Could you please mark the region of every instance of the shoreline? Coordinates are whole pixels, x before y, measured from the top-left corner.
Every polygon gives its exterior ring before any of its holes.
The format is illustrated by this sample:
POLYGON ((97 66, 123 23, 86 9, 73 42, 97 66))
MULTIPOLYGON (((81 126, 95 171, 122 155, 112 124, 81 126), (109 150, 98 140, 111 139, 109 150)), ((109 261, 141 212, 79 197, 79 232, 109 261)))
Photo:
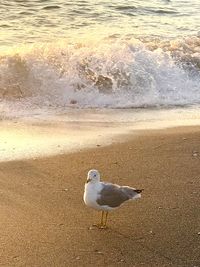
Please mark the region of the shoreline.
POLYGON ((45 116, 39 115, 14 118, 10 120, 2 120, 0 123, 0 162, 7 161, 28 159, 29 158, 39 158, 71 153, 78 152, 99 146, 106 146, 117 142, 126 141, 127 137, 137 136, 138 134, 165 129, 171 129, 179 127, 194 127, 200 125, 200 116, 199 109, 184 109, 158 110, 109 110, 83 110, 69 110, 64 114, 59 114, 55 115, 51 114, 45 116))
POLYGON ((0 203, 1 207, 0 212, 1 217, 0 232, 1 239, 0 252, 0 261, 2 266, 95 266, 175 266, 187 267, 200 265, 199 251, 200 245, 200 217, 199 213, 200 199, 199 189, 200 183, 200 170, 199 166, 200 156, 200 126, 148 131, 139 136, 128 137, 127 141, 114 143, 105 147, 97 147, 70 154, 0 163, 0 178, 1 188, 0 203), (102 175, 102 179, 110 182, 145 188, 141 200, 127 203, 109 215, 108 222, 109 229, 104 231, 89 228, 92 224, 99 221, 99 213, 86 207, 83 202, 83 190, 87 172, 91 168, 98 168, 102 175))

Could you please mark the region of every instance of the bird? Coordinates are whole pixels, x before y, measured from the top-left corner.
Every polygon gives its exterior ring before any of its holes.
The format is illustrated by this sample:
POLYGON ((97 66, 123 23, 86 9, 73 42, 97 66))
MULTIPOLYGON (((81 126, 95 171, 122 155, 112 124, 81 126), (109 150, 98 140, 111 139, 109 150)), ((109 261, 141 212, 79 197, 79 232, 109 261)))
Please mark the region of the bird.
POLYGON ((113 210, 119 207, 126 201, 133 200, 141 197, 141 192, 145 189, 137 189, 127 186, 122 186, 114 184, 107 182, 100 181, 100 174, 98 170, 92 169, 88 171, 87 179, 85 185, 83 198, 86 205, 96 210, 101 211, 101 219, 99 224, 94 225, 101 229, 107 229, 107 224, 108 212, 113 210))

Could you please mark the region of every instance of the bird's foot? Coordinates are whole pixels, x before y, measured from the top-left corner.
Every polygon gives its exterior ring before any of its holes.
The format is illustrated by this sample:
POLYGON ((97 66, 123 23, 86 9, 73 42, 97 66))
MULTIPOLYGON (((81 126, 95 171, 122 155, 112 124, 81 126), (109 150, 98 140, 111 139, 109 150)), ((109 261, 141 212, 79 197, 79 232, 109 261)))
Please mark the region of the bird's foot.
POLYGON ((105 225, 99 224, 94 224, 91 226, 97 227, 99 229, 106 229, 109 228, 105 225))

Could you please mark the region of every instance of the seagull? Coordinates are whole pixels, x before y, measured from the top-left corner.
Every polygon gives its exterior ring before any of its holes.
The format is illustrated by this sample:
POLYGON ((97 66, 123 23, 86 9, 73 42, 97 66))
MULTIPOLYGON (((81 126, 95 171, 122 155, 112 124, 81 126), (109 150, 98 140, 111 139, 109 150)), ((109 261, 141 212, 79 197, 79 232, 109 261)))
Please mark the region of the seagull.
POLYGON ((141 193, 144 189, 137 189, 127 186, 118 186, 120 185, 100 181, 100 174, 98 170, 93 169, 88 172, 87 179, 85 184, 84 197, 84 201, 86 205, 96 210, 101 211, 101 220, 99 225, 94 225, 101 229, 107 229, 107 222, 108 212, 113 210, 117 208, 126 201, 136 199, 141 197, 141 193))

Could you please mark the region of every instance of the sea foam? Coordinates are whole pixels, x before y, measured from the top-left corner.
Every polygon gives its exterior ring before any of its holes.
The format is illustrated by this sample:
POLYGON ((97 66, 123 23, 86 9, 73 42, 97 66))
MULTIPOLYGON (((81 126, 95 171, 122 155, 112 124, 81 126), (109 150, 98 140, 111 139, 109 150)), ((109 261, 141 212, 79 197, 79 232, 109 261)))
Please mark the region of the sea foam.
POLYGON ((93 40, 70 43, 65 40, 61 40, 55 43, 27 45, 1 53, 0 62, 0 111, 10 112, 12 108, 16 109, 59 108, 124 108, 147 107, 198 105, 200 101, 200 36, 194 36, 178 39, 155 39, 145 37, 131 38, 117 38, 113 36, 99 40, 93 40))

